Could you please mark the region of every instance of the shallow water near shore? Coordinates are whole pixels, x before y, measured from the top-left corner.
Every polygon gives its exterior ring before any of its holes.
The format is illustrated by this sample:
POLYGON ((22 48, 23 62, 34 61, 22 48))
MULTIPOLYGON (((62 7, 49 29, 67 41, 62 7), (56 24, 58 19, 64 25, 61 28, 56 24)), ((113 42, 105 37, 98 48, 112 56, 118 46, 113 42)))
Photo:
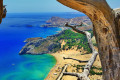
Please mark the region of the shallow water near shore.
POLYGON ((46 54, 42 55, 25 55, 21 56, 22 60, 20 63, 12 63, 11 66, 12 70, 8 71, 7 70, 8 74, 4 75, 1 79, 2 80, 44 80, 44 77, 45 79, 47 75, 50 70, 54 65, 56 62, 56 61, 53 56, 46 54))
MULTIPOLYGON (((34 14, 15 14, 11 13, 6 15, 8 16, 4 19, 3 20, 2 24, 0 24, 0 80, 44 80, 48 74, 51 68, 55 65, 56 61, 54 57, 48 54, 38 55, 19 55, 19 52, 25 44, 26 43, 22 42, 28 38, 35 37, 41 37, 45 38, 50 35, 56 34, 57 32, 55 31, 59 31, 62 29, 54 27, 49 28, 45 27, 41 27, 39 26, 46 23, 44 22, 53 16, 57 16, 67 18, 71 18, 67 16, 69 16, 72 14, 60 13, 54 13, 34 14)), ((77 15, 73 17, 77 17, 79 15, 77 15)))

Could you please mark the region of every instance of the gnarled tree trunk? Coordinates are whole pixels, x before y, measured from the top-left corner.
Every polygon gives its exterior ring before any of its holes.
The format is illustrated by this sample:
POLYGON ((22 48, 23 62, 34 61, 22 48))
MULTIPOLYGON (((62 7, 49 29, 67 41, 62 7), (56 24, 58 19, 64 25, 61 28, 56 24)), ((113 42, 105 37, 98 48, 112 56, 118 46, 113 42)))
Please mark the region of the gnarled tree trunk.
POLYGON ((0 0, 0 24, 2 22, 2 18, 5 18, 6 16, 7 11, 5 6, 7 5, 3 5, 3 0, 0 0))
POLYGON ((0 24, 2 22, 2 18, 3 12, 3 0, 0 0, 0 24))
POLYGON ((120 9, 114 9, 114 10, 110 8, 106 1, 107 0, 58 0, 58 1, 67 6, 71 8, 82 12, 86 14, 91 20, 94 26, 93 27, 94 34, 98 45, 98 48, 101 61, 103 70, 103 79, 106 80, 120 80, 120 9))

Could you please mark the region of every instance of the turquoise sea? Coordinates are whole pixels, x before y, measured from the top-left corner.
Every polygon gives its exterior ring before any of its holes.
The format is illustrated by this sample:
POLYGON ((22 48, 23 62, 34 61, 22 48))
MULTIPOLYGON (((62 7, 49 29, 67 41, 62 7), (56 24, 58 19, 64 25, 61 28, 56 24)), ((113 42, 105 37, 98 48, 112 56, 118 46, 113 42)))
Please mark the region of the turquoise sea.
POLYGON ((56 31, 62 30, 59 28, 54 27, 49 28, 45 27, 40 27, 40 25, 45 24, 45 21, 49 19, 53 16, 56 16, 66 18, 71 18, 76 17, 83 16, 82 14, 64 13, 8 13, 6 18, 4 19, 3 20, 2 24, 0 24, 0 80, 44 80, 52 67, 55 65, 56 61, 54 57, 48 54, 38 55, 19 55, 19 52, 21 49, 25 44, 26 43, 22 42, 28 38, 35 37, 41 37, 45 38, 50 35, 56 34, 57 33, 56 31))

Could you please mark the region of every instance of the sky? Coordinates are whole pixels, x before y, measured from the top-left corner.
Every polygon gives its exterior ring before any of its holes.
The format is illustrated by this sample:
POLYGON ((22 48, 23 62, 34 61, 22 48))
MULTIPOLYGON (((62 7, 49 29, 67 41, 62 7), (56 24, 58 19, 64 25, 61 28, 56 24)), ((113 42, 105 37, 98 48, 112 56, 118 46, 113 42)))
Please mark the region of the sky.
MULTIPOLYGON (((71 9, 63 5, 58 2, 56 1, 58 0, 3 0, 5 5, 7 5, 7 9, 8 13, 32 13, 30 12, 34 13, 39 12, 37 13, 44 12, 76 12, 76 10, 71 9)), ((107 0, 107 1, 111 8, 120 8, 120 0, 107 0)))

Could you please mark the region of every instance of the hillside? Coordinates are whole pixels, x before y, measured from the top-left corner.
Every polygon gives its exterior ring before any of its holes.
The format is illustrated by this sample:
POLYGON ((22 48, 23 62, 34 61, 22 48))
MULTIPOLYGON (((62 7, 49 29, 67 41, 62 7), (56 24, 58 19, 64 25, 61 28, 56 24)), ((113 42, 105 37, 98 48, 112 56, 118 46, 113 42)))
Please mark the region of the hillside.
POLYGON ((19 54, 39 54, 52 53, 62 50, 66 50, 70 49, 75 46, 77 46, 77 49, 81 49, 82 48, 87 51, 90 52, 90 49, 89 48, 86 40, 87 40, 85 36, 81 34, 77 33, 74 32, 68 29, 69 30, 65 30, 57 34, 50 36, 49 36, 46 38, 30 38, 25 41, 26 42, 28 43, 22 48, 22 49, 19 54), (62 47, 61 45, 61 41, 63 41, 64 39, 65 43, 62 47))
POLYGON ((88 17, 86 16, 81 16, 83 17, 79 17, 67 19, 59 17, 53 17, 46 21, 46 24, 42 25, 42 27, 64 27, 64 25, 67 21, 70 25, 80 25, 82 21, 83 25, 81 26, 77 26, 80 28, 78 29, 85 30, 92 30, 92 23, 88 17))

